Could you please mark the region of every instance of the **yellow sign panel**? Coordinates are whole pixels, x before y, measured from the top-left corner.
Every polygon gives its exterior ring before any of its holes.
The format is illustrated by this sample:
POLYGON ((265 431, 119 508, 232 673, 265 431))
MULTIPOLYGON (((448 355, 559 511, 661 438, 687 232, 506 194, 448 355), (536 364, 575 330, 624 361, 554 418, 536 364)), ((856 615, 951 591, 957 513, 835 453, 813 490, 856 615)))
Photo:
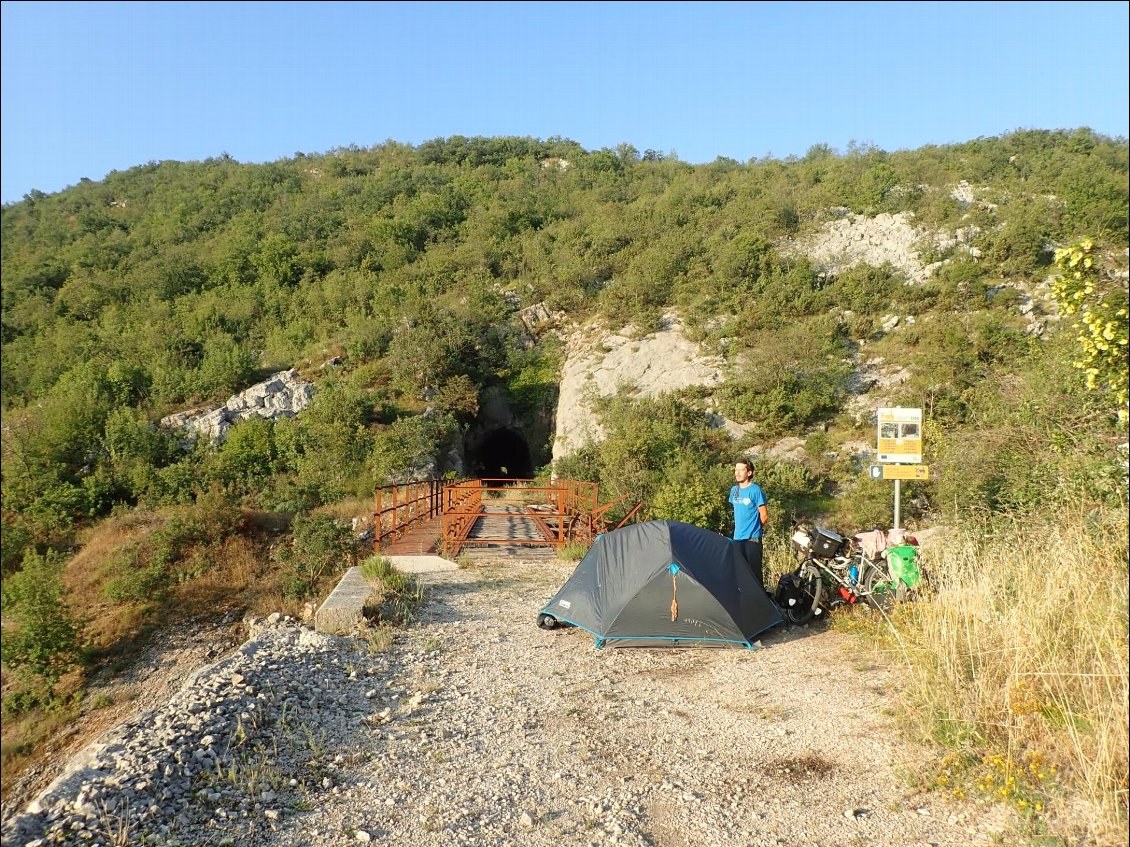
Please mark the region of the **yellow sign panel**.
POLYGON ((929 469, 927 465, 910 465, 888 464, 882 466, 883 479, 890 480, 894 479, 903 480, 912 480, 923 481, 929 479, 929 469))
POLYGON ((877 458, 879 462, 917 464, 922 462, 922 429, 923 417, 921 408, 897 408, 879 408, 877 416, 877 458))

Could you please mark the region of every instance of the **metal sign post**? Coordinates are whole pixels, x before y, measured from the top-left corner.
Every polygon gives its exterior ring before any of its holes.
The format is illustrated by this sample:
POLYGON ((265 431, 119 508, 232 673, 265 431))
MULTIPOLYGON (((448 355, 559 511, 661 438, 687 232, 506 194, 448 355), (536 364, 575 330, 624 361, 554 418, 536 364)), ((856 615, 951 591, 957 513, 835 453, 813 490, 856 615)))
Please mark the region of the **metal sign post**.
POLYGON ((928 468, 922 464, 922 430, 923 418, 921 408, 892 407, 879 409, 877 413, 877 461, 884 464, 870 466, 872 479, 894 479, 894 508, 893 529, 901 529, 901 481, 905 479, 924 480, 929 478, 928 468))

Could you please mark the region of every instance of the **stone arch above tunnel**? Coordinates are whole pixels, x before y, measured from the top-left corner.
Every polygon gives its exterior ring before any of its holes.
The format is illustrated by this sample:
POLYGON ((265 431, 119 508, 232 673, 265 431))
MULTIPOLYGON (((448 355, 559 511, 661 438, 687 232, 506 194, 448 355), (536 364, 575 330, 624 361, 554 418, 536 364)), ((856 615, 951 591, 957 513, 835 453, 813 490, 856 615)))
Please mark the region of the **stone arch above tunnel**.
POLYGON ((529 444, 521 432, 511 427, 500 427, 483 433, 473 443, 466 446, 466 468, 471 476, 491 477, 530 478, 534 471, 529 444))

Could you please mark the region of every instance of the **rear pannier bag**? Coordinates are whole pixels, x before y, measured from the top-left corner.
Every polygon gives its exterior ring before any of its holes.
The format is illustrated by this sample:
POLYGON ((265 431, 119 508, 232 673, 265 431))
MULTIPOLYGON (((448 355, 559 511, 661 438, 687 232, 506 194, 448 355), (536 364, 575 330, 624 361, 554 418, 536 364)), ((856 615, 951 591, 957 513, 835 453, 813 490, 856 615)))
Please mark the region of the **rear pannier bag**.
POLYGON ((911 589, 916 587, 921 580, 921 573, 917 558, 917 549, 910 545, 900 545, 886 550, 887 561, 891 574, 911 589))

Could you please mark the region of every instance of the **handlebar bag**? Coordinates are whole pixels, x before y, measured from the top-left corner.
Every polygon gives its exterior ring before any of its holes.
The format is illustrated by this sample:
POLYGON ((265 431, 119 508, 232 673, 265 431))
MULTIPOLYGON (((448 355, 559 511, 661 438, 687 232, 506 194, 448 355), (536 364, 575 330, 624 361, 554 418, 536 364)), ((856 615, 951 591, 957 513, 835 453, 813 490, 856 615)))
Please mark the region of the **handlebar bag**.
POLYGON ((826 559, 836 555, 843 546, 845 541, 844 537, 835 531, 820 527, 816 527, 812 543, 812 554, 826 559))

